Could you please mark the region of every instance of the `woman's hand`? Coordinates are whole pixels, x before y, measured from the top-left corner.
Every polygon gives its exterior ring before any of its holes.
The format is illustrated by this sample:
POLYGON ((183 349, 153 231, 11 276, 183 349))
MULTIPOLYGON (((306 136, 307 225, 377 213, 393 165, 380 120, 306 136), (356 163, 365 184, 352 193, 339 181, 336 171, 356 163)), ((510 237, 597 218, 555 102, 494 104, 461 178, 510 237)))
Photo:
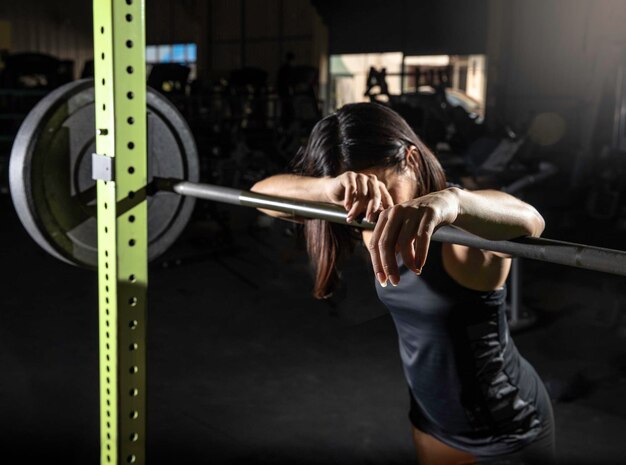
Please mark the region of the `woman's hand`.
POLYGON ((439 225, 452 223, 456 220, 459 210, 459 202, 458 189, 450 188, 432 193, 386 209, 379 215, 378 220, 368 247, 370 253, 374 271, 379 282, 385 286, 388 279, 393 285, 397 285, 400 279, 395 252, 399 252, 405 265, 414 272, 419 275, 426 261, 432 234, 439 225))
POLYGON ((378 180, 376 176, 347 171, 339 176, 329 179, 325 187, 326 196, 330 202, 339 205, 343 205, 348 212, 346 221, 351 222, 364 212, 365 214, 365 220, 369 222, 374 222, 378 214, 385 209, 393 206, 393 200, 384 183, 378 180))

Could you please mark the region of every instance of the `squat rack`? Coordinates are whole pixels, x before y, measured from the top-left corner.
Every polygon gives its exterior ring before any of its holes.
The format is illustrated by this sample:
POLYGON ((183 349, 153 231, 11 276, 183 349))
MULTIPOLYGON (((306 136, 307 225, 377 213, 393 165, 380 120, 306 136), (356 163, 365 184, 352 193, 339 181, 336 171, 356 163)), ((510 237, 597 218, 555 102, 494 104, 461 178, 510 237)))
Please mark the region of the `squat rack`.
POLYGON ((145 43, 145 0, 93 0, 93 16, 96 122, 96 150, 99 155, 112 158, 110 178, 97 180, 99 331, 100 449, 101 464, 145 463, 146 397, 146 302, 148 277, 147 236, 147 203, 146 196, 147 174, 145 43))

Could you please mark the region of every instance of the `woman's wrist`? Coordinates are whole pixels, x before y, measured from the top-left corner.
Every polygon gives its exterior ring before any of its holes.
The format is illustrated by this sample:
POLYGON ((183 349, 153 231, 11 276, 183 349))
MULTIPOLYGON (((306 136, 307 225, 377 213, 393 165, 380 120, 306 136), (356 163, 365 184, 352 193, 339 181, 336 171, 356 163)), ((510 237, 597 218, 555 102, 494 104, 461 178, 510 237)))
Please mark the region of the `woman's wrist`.
POLYGON ((466 191, 457 187, 452 186, 445 189, 446 198, 449 204, 448 223, 453 224, 459 218, 464 214, 464 206, 463 204, 466 200, 466 191))

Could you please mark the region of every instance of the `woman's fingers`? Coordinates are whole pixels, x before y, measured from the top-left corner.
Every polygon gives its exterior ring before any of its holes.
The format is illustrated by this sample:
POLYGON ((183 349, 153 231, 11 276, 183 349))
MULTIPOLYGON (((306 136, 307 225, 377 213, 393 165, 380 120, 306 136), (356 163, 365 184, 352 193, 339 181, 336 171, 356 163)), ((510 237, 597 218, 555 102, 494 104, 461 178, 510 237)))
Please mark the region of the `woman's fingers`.
POLYGON ((422 269, 424 266, 427 258, 432 235, 438 223, 436 214, 433 209, 427 208, 421 217, 415 238, 415 259, 416 273, 421 274, 422 269))
POLYGON ((368 176, 368 191, 370 194, 370 200, 367 207, 365 219, 370 222, 374 222, 374 214, 378 212, 381 208, 382 202, 382 196, 381 189, 377 180, 375 176, 368 176))
POLYGON ((382 209, 390 208, 394 205, 394 201, 385 184, 379 181, 378 183, 381 194, 381 199, 382 209))
POLYGON ((419 215, 409 215, 402 221, 402 225, 398 235, 397 248, 406 267, 417 274, 418 270, 416 265, 416 261, 414 243, 418 226, 420 221, 419 215))
POLYGON ((371 257, 373 268, 377 278, 385 286, 387 279, 394 285, 398 284, 400 280, 398 265, 396 258, 396 251, 400 253, 405 266, 417 274, 421 274, 427 258, 432 235, 438 224, 436 209, 430 207, 416 208, 396 206, 383 211, 380 215, 368 247, 371 257))
POLYGON ((352 208, 353 200, 357 191, 356 173, 352 172, 345 172, 342 182, 342 185, 344 189, 344 208, 349 211, 352 208))
MULTIPOLYGON (((386 221, 382 228, 378 241, 378 245, 380 261, 382 265, 383 271, 393 285, 397 285, 400 281, 398 266, 396 258, 396 245, 398 241, 398 237, 404 218, 404 211, 403 207, 396 206, 389 209, 386 217, 386 221)), ((377 223, 376 229, 379 228, 377 223)))
POLYGON ((373 232, 372 236, 368 245, 368 249, 372 263, 374 273, 381 286, 386 287, 387 283, 387 276, 383 268, 380 256, 378 244, 382 231, 387 220, 387 214, 384 210, 379 216, 376 226, 373 232))
POLYGON ((360 175, 356 175, 356 193, 354 196, 354 201, 347 215, 347 221, 350 222, 354 220, 357 216, 365 211, 367 207, 368 201, 369 192, 368 185, 368 180, 366 176, 360 175))
POLYGON ((347 222, 353 222, 359 215, 364 214, 366 220, 370 222, 374 222, 381 211, 386 208, 393 206, 393 200, 384 183, 378 180, 376 176, 347 171, 337 178, 342 189, 335 194, 338 201, 342 201, 344 207, 347 212, 347 222))

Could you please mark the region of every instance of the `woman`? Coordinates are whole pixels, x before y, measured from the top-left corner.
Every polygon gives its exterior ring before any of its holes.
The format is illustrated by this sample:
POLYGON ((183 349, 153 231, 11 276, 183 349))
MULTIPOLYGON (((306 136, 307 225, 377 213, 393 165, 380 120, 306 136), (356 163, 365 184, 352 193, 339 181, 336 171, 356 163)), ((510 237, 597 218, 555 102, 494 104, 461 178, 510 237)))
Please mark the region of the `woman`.
MULTIPOLYGON (((400 116, 383 105, 363 103, 347 105, 316 124, 307 145, 296 157, 295 173, 273 176, 257 183, 252 189, 262 193, 342 205, 348 212, 348 221, 361 216, 377 225, 373 231, 362 231, 362 239, 370 253, 378 296, 389 309, 399 334, 400 353, 410 394, 410 417, 419 464, 428 465, 455 465, 479 463, 516 463, 535 464, 554 463, 553 415, 548 395, 537 373, 518 353, 508 331, 505 312, 505 283, 510 267, 510 258, 498 253, 451 244, 430 243, 431 235, 439 225, 451 224, 488 239, 503 240, 526 235, 540 236, 545 222, 533 207, 499 191, 469 191, 447 186, 444 172, 437 160, 400 116)), ((337 284, 339 259, 351 250, 357 233, 351 228, 318 220, 305 220, 267 211, 272 216, 304 222, 307 248, 316 272, 314 294, 318 299, 329 296, 337 284)))

